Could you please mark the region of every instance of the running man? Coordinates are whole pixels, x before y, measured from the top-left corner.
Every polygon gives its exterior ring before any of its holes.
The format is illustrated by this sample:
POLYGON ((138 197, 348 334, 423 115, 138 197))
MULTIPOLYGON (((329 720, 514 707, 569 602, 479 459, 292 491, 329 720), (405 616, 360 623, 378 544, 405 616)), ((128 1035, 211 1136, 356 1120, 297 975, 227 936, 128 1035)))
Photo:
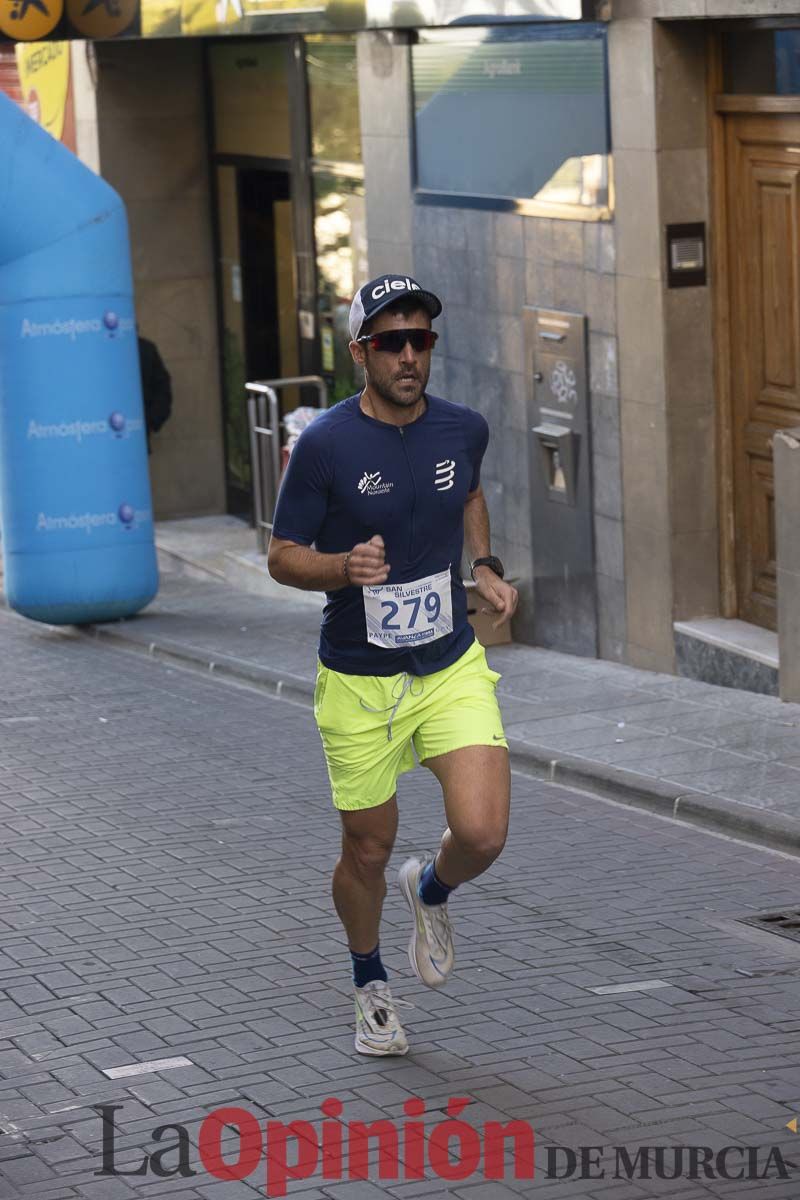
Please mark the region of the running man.
POLYGON ((485 872, 504 847, 509 818, 510 776, 507 744, 495 695, 497 680, 470 626, 460 568, 465 537, 478 593, 499 614, 497 624, 510 620, 517 606, 517 591, 503 579, 503 566, 490 552, 488 509, 478 479, 490 432, 485 418, 470 408, 425 393, 437 335, 430 326, 443 309, 439 299, 407 276, 387 275, 365 284, 354 297, 349 317, 351 355, 364 369, 366 388, 318 417, 301 435, 293 451, 278 499, 268 560, 270 574, 282 584, 326 592, 313 708, 324 746, 333 799, 342 821, 342 848, 332 882, 334 904, 347 934, 355 986, 356 1050, 369 1055, 406 1054, 408 1047, 379 953, 379 925, 386 890, 385 873, 398 828, 397 777, 420 761, 434 773, 442 788, 447 825, 435 858, 406 861, 397 881, 414 917, 408 955, 413 972, 427 986, 442 987, 454 966, 454 945, 447 904, 453 889, 485 872))

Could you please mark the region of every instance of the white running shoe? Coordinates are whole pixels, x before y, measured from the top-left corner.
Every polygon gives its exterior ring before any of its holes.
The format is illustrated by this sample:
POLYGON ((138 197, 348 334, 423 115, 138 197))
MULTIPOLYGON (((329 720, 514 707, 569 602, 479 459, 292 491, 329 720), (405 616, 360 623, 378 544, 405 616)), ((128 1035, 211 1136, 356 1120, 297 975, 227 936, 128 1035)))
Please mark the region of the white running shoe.
POLYGON ((389 984, 383 981, 373 981, 360 988, 355 986, 356 1033, 355 1038, 355 1049, 361 1054, 377 1056, 390 1055, 405 1055, 408 1050, 408 1041, 394 1009, 398 1006, 413 1007, 410 1003, 393 999, 389 984))
POLYGON ((426 905, 418 897, 418 887, 420 876, 426 864, 417 858, 411 858, 404 863, 398 874, 398 883, 414 917, 414 928, 408 945, 408 954, 411 967, 418 979, 429 987, 436 988, 444 985, 453 969, 454 961, 454 950, 452 930, 446 902, 440 905, 426 905))

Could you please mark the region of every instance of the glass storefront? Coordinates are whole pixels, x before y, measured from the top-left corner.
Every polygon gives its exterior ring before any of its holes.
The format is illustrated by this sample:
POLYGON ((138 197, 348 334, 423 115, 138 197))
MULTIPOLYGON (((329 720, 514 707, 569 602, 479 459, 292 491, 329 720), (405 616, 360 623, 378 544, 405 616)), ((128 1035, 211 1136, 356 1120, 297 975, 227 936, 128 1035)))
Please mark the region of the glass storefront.
MULTIPOLYGON (((212 83, 213 146, 212 153, 216 195, 219 307, 227 502, 229 511, 249 516, 251 505, 251 471, 249 427, 245 382, 299 375, 298 325, 293 201, 291 191, 291 136, 289 72, 289 48, 283 40, 262 43, 222 42, 209 47, 209 71, 212 83)), ((297 392, 284 391, 280 397, 284 413, 299 402, 297 392)))
MULTIPOLYGON (((320 35, 304 39, 308 106, 308 174, 296 170, 297 122, 292 120, 292 103, 303 103, 305 87, 298 88, 293 45, 287 40, 217 42, 208 47, 208 65, 212 88, 212 168, 215 180, 220 334, 228 509, 233 513, 249 514, 251 505, 250 443, 245 388, 246 381, 283 378, 319 369, 327 381, 332 404, 361 387, 349 350, 348 314, 353 292, 367 276, 367 248, 355 37, 320 35), (300 332, 316 293, 316 360, 309 357, 309 342, 301 343, 300 332), (299 303, 299 267, 311 258, 315 265, 305 303, 299 303), (312 246, 314 250, 299 257, 295 249, 312 246)), ((296 388, 280 391, 282 415, 300 403, 315 403, 296 388)))
POLYGON ((606 59, 606 31, 603 25, 588 24, 579 26, 502 26, 420 31, 418 44, 412 47, 415 126, 416 182, 420 193, 468 197, 532 203, 566 210, 560 215, 580 215, 581 210, 606 210, 609 206, 609 132, 606 59))
POLYGON ((286 44, 281 42, 214 43, 210 48, 209 58, 213 97, 214 149, 215 153, 286 159, 291 159, 290 117, 287 79, 286 44))
POLYGON ((316 36, 305 39, 311 119, 312 172, 314 195, 314 225, 316 250, 321 371, 329 385, 331 403, 345 398, 364 385, 349 352, 348 314, 354 291, 367 277, 367 245, 355 38, 316 36))
POLYGON ((724 83, 724 91, 729 94, 764 95, 800 95, 800 29, 760 30, 747 29, 746 31, 724 33, 722 39, 724 83))
POLYGON ((314 172, 315 222, 319 300, 321 370, 329 385, 331 403, 345 398, 364 385, 349 352, 349 310, 355 289, 368 278, 365 208, 363 178, 348 178, 319 170, 314 172))

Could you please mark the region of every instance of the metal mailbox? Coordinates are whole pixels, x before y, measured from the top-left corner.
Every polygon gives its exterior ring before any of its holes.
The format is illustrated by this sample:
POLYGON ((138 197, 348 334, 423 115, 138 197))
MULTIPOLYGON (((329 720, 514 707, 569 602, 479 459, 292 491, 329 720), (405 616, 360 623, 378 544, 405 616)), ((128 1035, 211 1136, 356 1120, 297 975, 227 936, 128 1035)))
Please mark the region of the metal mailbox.
POLYGON ((538 644, 585 656, 597 655, 597 626, 594 557, 586 319, 584 315, 539 308, 524 309, 526 364, 529 375, 530 432, 529 436, 535 608, 535 639, 538 644))

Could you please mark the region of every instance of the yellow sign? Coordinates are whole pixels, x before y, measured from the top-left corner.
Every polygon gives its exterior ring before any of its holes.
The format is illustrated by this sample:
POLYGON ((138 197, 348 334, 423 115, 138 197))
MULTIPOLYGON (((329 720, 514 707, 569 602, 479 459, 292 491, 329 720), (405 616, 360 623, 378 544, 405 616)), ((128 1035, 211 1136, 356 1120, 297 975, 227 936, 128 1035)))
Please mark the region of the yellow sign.
POLYGON ((0 0, 0 31, 15 41, 34 41, 45 37, 53 31, 61 18, 63 11, 64 0, 0 0))
POLYGON ((143 37, 159 36, 164 37, 181 35, 181 7, 180 0, 141 0, 140 11, 141 33, 143 37))
POLYGON ((182 0, 181 9, 181 27, 183 33, 192 35, 212 33, 238 23, 244 16, 242 0, 182 0))
POLYGON ((794 1118, 789 1122, 787 1123, 786 1128, 794 1133, 798 1132, 798 1118, 794 1118))
POLYGON ((104 38, 116 36, 128 28, 138 13, 138 0, 67 0, 67 12, 70 22, 78 32, 90 38, 104 38))
POLYGON ((70 51, 68 42, 46 42, 40 45, 16 45, 17 68, 20 80, 24 106, 29 115, 41 125, 56 139, 60 140, 63 134, 70 73, 70 51))

